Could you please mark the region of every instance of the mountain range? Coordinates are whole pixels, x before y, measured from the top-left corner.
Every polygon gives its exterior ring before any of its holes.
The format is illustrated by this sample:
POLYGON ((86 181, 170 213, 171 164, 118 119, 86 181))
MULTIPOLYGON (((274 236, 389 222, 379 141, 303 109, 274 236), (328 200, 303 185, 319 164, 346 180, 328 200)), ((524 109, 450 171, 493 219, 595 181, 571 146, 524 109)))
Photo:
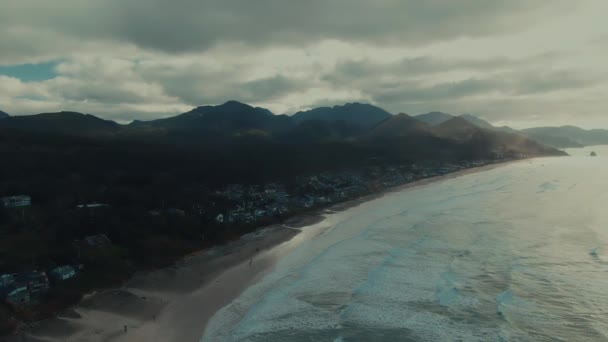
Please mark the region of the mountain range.
POLYGON ((579 147, 595 145, 601 145, 608 144, 608 130, 602 129, 595 129, 587 130, 573 126, 563 126, 559 127, 545 127, 531 128, 522 130, 523 133, 539 141, 542 141, 549 145, 560 147, 579 147))
POLYGON ((586 131, 575 127, 541 128, 517 131, 508 127, 495 127, 488 122, 469 114, 457 116, 441 112, 434 112, 413 116, 402 113, 394 116, 382 108, 368 104, 354 103, 331 107, 322 107, 296 113, 291 116, 274 114, 266 108, 255 107, 235 101, 229 101, 221 105, 197 107, 188 112, 172 117, 148 121, 134 121, 126 126, 115 122, 98 118, 92 115, 73 112, 46 113, 33 115, 5 117, 0 123, 0 130, 8 131, 31 132, 86 137, 114 137, 122 139, 137 139, 152 141, 171 141, 182 145, 213 144, 224 144, 242 140, 286 143, 287 145, 336 142, 345 143, 368 143, 372 141, 416 140, 432 141, 444 140, 460 144, 467 143, 472 144, 483 136, 488 144, 488 137, 493 137, 493 143, 486 146, 486 153, 511 150, 517 153, 526 153, 522 146, 533 146, 537 141, 541 143, 534 147, 534 153, 541 153, 541 144, 560 148, 602 143, 608 143, 608 131, 600 130, 586 131), (514 144, 523 140, 526 144, 514 144))
MULTIPOLYGON (((317 174, 334 170, 360 170, 369 166, 390 165, 410 165, 420 162, 453 162, 555 155, 566 155, 562 151, 545 145, 521 134, 479 127, 463 117, 453 117, 437 125, 432 125, 404 113, 393 115, 375 106, 355 103, 301 112, 294 116, 276 115, 269 110, 233 101, 215 106, 202 106, 176 116, 150 121, 136 121, 125 125, 86 114, 71 112, 46 113, 26 116, 13 116, 0 120, 0 151, 7 166, 0 169, 0 177, 27 182, 28 177, 39 177, 40 170, 50 177, 62 179, 73 174, 95 184, 112 182, 118 184, 153 184, 157 192, 165 184, 179 184, 179 178, 210 188, 235 182, 257 184, 274 181, 289 182, 300 175, 317 174), (350 110, 358 115, 349 116, 350 110)), ((59 186, 57 182, 48 186, 59 186)))
MULTIPOLYGON (((578 148, 586 146, 608 144, 608 130, 600 129, 587 130, 573 126, 549 127, 543 127, 524 129, 519 131, 507 126, 496 127, 484 120, 469 114, 464 114, 459 116, 478 127, 490 130, 511 133, 517 133, 528 137, 549 146, 557 148, 578 148)), ((415 118, 434 126, 438 125, 455 117, 457 117, 450 114, 439 112, 432 112, 415 116, 415 118)))
POLYGON ((272 132, 278 131, 286 129, 290 126, 292 120, 286 115, 275 115, 268 110, 263 108, 250 106, 246 104, 235 101, 228 101, 222 105, 216 106, 203 106, 195 108, 191 111, 172 117, 149 121, 134 121, 128 126, 134 128, 150 128, 185 131, 194 131, 203 132, 207 134, 223 134, 226 132, 231 132, 255 129, 272 132))

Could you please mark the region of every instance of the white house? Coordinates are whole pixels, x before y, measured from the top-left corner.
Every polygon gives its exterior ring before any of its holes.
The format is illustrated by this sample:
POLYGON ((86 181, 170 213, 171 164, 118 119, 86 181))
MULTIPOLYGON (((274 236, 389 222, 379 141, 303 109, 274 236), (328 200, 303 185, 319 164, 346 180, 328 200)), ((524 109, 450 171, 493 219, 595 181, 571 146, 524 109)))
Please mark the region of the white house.
POLYGON ((58 267, 54 269, 49 272, 52 278, 56 280, 66 280, 72 278, 76 276, 76 271, 72 266, 66 265, 64 266, 58 267))

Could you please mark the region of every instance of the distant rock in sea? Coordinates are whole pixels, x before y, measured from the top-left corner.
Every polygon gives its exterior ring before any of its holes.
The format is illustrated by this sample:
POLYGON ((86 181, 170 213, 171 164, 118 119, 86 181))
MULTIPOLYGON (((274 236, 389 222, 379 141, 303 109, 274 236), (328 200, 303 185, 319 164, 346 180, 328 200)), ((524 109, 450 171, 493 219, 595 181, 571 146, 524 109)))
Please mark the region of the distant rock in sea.
POLYGON ((590 154, 591 157, 596 157, 597 155, 598 154, 594 151, 593 150, 590 154))

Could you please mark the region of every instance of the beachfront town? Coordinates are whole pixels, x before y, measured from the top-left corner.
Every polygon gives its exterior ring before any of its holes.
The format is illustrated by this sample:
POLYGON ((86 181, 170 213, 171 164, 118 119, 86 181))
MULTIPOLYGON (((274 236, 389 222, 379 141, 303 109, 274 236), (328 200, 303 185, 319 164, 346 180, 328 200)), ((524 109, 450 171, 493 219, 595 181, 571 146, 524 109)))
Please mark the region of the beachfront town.
MULTIPOLYGON (((482 160, 473 162, 449 163, 435 163, 417 164, 400 167, 371 167, 364 171, 345 171, 321 174, 312 176, 298 177, 294 185, 288 189, 284 184, 274 183, 258 185, 231 184, 220 190, 214 191, 211 201, 204 206, 194 205, 190 211, 173 208, 165 209, 166 214, 183 216, 188 214, 208 216, 217 223, 226 225, 235 224, 250 224, 270 218, 281 217, 304 210, 340 202, 376 192, 380 190, 405 184, 418 180, 442 175, 473 167, 481 166, 495 162, 494 160, 482 160)), ((149 211, 149 215, 160 215, 164 212, 159 209, 149 211)))
MULTIPOLYGON (((505 161, 503 159, 446 163, 434 162, 412 164, 401 166, 371 167, 361 170, 345 170, 298 177, 293 184, 270 183, 261 185, 243 184, 231 184, 210 192, 205 203, 194 203, 180 208, 164 204, 158 208, 148 208, 144 215, 153 220, 171 216, 182 218, 192 216, 201 217, 216 227, 245 226, 255 227, 266 224, 279 222, 289 216, 374 193, 389 188, 410 183, 417 180, 443 175, 465 169, 505 161)), ((27 307, 40 303, 53 288, 78 277, 88 265, 75 257, 73 263, 56 265, 47 269, 32 268, 15 272, 4 272, 0 266, 0 300, 11 307, 27 307)), ((97 250, 113 247, 113 242, 102 230, 93 235, 83 236, 72 243, 79 254, 88 250, 97 250)), ((4 210, 12 211, 26 215, 29 208, 36 206, 35 199, 27 195, 14 195, 0 198, 4 210)), ((112 203, 93 202, 76 205, 73 210, 95 212, 114 209, 112 203)))

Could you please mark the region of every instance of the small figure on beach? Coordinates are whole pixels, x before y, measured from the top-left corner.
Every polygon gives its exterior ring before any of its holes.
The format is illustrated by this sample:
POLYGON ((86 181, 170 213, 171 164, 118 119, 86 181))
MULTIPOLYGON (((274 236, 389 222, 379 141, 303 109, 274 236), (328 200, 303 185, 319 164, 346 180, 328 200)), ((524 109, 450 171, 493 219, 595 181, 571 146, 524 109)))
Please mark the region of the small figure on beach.
POLYGON ((251 267, 252 263, 252 259, 254 258, 250 258, 249 263, 249 267, 251 267))
POLYGON ((127 325, 124 325, 124 332, 126 333, 128 329, 127 325))

